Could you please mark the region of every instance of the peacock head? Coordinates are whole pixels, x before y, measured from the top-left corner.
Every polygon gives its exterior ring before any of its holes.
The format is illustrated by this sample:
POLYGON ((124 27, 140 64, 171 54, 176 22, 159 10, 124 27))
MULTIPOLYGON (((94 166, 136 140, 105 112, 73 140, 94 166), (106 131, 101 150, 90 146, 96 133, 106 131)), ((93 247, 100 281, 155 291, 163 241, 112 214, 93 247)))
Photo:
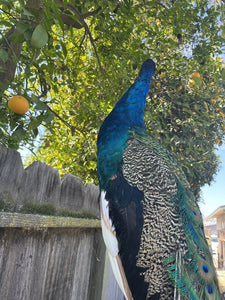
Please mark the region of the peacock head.
POLYGON ((140 78, 143 74, 144 75, 146 76, 146 72, 148 75, 148 72, 151 77, 155 70, 155 62, 151 59, 147 59, 142 65, 141 69, 139 73, 140 78))

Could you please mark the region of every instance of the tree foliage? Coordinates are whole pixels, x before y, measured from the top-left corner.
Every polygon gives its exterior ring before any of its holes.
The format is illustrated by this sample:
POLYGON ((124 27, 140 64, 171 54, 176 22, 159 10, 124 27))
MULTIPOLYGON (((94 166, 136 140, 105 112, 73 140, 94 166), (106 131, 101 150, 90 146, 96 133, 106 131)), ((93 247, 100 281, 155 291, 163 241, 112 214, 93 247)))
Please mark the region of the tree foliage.
POLYGON ((170 150, 174 153, 181 164, 196 195, 198 195, 200 187, 206 183, 210 183, 218 167, 218 159, 214 153, 215 144, 221 145, 225 131, 225 68, 221 58, 225 41, 224 2, 216 0, 212 3, 206 0, 184 1, 132 1, 80 0, 62 1, 32 0, 26 1, 0 0, 1 15, 0 22, 1 31, 0 50, 0 88, 1 92, 0 113, 0 142, 16 149, 25 144, 32 148, 41 126, 46 129, 34 159, 42 160, 59 169, 61 173, 69 172, 90 181, 96 182, 96 143, 97 133, 102 121, 135 78, 142 62, 150 57, 157 61, 157 69, 154 76, 146 107, 145 121, 148 130, 170 150), (26 97, 30 103, 30 111, 22 116, 10 112, 7 106, 9 96, 20 94, 26 97))

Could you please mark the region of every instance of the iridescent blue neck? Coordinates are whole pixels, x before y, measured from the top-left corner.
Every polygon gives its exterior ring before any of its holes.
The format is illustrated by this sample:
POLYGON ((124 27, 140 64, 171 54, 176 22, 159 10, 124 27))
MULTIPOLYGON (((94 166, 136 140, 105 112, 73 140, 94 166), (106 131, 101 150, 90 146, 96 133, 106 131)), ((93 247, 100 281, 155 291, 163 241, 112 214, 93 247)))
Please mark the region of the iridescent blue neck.
POLYGON ((123 152, 127 145, 127 141, 129 138, 128 130, 137 127, 144 128, 144 112, 146 99, 150 85, 155 66, 153 60, 147 60, 142 67, 138 77, 134 83, 126 92, 117 103, 114 108, 104 121, 99 132, 97 145, 98 147, 98 174, 100 185, 104 187, 111 176, 117 172, 118 168, 122 161, 123 152))

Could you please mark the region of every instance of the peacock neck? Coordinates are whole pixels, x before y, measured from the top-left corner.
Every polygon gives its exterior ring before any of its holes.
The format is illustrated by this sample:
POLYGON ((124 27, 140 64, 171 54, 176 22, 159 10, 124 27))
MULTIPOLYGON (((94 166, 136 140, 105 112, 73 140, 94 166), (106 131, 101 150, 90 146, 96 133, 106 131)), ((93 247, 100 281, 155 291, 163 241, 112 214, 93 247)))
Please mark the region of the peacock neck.
POLYGON ((150 81, 147 77, 144 81, 142 78, 138 78, 135 82, 127 91, 123 96, 117 103, 111 113, 112 114, 111 118, 119 124, 119 128, 123 127, 128 129, 134 127, 140 127, 144 128, 144 111, 145 107, 146 99, 150 85, 150 81))
POLYGON ((144 123, 144 112, 146 100, 154 68, 150 67, 145 70, 145 68, 140 72, 139 76, 130 88, 126 92, 117 103, 114 108, 104 121, 99 131, 97 144, 98 148, 98 175, 101 188, 105 188, 109 180, 118 170, 121 166, 124 149, 126 148, 130 129, 137 127, 141 128, 145 128, 144 123))

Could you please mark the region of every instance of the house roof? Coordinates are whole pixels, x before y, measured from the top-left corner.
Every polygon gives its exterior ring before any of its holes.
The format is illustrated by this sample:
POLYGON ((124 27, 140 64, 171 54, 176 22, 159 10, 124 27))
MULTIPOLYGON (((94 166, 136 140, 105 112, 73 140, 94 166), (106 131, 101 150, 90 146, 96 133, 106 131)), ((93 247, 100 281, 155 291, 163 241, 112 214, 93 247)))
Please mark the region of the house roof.
POLYGON ((209 220, 213 218, 217 218, 223 215, 225 215, 225 205, 218 207, 214 212, 207 217, 207 220, 209 220))

